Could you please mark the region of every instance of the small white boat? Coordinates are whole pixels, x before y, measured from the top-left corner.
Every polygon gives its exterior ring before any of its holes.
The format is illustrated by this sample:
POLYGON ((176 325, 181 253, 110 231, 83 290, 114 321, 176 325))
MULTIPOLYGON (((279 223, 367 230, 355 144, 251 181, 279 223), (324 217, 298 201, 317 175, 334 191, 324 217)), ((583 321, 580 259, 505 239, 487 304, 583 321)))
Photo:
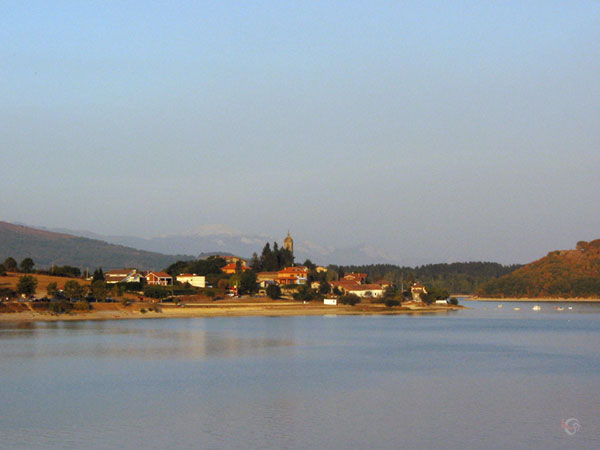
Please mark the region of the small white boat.
POLYGON ((519 307, 514 307, 513 310, 518 311, 522 308, 519 307))
POLYGON ((500 304, 496 306, 499 308, 502 308, 503 306, 504 305, 500 304))
POLYGON ((554 309, 559 311, 563 311, 564 309, 564 307, 561 307, 555 306, 554 309))
POLYGON ((541 306, 537 305, 534 305, 532 308, 532 310, 536 311, 540 311, 541 310, 541 306))
POLYGON ((574 308, 571 306, 569 306, 568 309, 571 310, 574 308))

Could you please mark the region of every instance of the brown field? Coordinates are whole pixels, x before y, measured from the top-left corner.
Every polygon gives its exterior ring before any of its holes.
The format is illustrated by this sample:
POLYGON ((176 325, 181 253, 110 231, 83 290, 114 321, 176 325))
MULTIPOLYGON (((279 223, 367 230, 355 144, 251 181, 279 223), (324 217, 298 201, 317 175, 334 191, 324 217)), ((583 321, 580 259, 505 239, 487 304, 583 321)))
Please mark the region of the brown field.
MULTIPOLYGON (((70 280, 74 280, 83 285, 89 285, 91 282, 78 278, 70 278, 36 274, 32 274, 38 281, 35 297, 45 297, 48 284, 56 282, 59 289, 63 289, 66 282, 70 280)), ((20 277, 26 274, 9 272, 6 276, 0 276, 0 287, 6 287, 15 290, 20 277)))

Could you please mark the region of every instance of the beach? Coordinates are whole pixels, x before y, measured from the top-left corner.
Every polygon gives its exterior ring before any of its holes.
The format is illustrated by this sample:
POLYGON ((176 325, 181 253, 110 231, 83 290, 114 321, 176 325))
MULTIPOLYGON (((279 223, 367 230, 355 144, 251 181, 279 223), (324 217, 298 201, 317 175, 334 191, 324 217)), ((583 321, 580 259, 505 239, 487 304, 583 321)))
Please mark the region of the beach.
POLYGON ((401 307, 387 307, 383 304, 368 303, 353 305, 325 305, 320 302, 307 302, 283 300, 272 300, 261 297, 245 297, 247 298, 218 301, 199 301, 184 304, 137 302, 127 305, 120 303, 90 303, 91 311, 72 311, 68 313, 57 314, 46 310, 47 305, 39 302, 5 302, 0 309, 0 321, 52 321, 75 320, 106 320, 129 319, 216 317, 235 316, 297 316, 320 315, 384 315, 407 314, 443 313, 459 310, 463 306, 428 305, 408 304, 401 307))

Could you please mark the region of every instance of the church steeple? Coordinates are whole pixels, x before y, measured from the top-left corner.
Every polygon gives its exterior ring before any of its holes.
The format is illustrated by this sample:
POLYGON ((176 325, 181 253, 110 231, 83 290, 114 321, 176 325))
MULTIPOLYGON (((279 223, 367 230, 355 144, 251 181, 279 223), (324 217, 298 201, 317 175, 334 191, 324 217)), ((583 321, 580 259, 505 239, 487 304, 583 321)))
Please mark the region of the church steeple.
POLYGON ((288 233, 287 236, 284 240, 284 243, 283 248, 289 250, 293 255, 293 240, 288 229, 288 233))

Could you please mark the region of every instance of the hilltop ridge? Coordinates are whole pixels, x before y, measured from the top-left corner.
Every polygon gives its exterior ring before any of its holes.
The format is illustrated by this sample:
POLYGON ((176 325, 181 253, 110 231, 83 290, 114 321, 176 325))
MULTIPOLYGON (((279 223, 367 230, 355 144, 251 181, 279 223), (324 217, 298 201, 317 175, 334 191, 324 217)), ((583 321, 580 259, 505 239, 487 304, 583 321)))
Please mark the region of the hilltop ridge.
POLYGON ((140 250, 120 245, 111 244, 100 240, 85 238, 63 233, 58 233, 0 221, 0 258, 12 257, 18 260, 28 257, 32 258, 38 268, 49 267, 53 265, 70 265, 82 268, 91 268, 102 267, 106 269, 125 267, 137 267, 149 269, 161 269, 181 259, 194 259, 188 255, 167 255, 159 253, 140 250))
POLYGON ((573 298, 600 297, 600 238, 589 242, 583 241, 578 242, 575 250, 558 250, 549 252, 546 256, 522 267, 511 273, 490 281, 482 285, 477 292, 479 296, 496 297, 516 297, 541 298, 545 297, 556 298, 573 298))

